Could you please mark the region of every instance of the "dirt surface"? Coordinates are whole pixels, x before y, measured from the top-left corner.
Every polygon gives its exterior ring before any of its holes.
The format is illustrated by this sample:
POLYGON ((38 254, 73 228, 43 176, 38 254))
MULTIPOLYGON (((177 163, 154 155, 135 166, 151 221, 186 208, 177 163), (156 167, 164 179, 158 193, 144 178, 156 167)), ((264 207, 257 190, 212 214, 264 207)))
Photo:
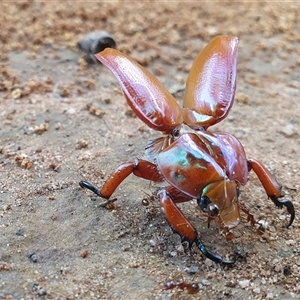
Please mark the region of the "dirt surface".
POLYGON ((299 224, 299 167, 300 33, 299 3, 210 3, 119 2, 100 4, 84 2, 78 3, 19 1, 14 3, 1 3, 0 22, 1 59, 0 82, 0 299, 7 299, 181 299, 300 299, 299 224), (242 188, 240 201, 246 204, 255 217, 269 223, 262 237, 245 221, 234 230, 235 240, 227 243, 214 223, 207 229, 207 219, 197 208, 195 201, 180 206, 199 232, 207 248, 226 257, 237 252, 237 262, 230 268, 208 261, 195 247, 185 252, 178 236, 173 234, 163 217, 156 200, 147 207, 142 205, 142 199, 150 197, 155 188, 148 182, 131 175, 114 194, 118 199, 112 211, 98 206, 101 201, 91 201, 92 193, 79 187, 78 182, 85 179, 100 187, 111 172, 121 163, 141 156, 147 140, 161 135, 151 130, 131 113, 115 79, 107 69, 99 64, 87 65, 76 45, 83 35, 98 29, 108 31, 117 42, 117 48, 131 56, 154 73, 181 103, 183 96, 182 90, 192 61, 210 39, 219 34, 236 35, 240 39, 236 101, 228 117, 213 129, 231 132, 242 142, 249 157, 259 159, 276 175, 287 197, 293 201, 297 215, 290 229, 285 228, 288 218, 286 210, 277 210, 267 197, 256 176, 250 172, 248 184, 242 188), (163 290, 168 279, 199 283, 200 291, 193 296, 179 289, 163 290))

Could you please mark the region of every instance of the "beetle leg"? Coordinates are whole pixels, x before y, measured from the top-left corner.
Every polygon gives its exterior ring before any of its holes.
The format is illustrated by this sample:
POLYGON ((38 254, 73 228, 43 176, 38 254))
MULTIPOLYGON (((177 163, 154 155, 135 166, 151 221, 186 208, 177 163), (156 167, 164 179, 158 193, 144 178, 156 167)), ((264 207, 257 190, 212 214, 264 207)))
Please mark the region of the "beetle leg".
POLYGON ((222 218, 219 215, 215 217, 207 217, 212 219, 210 220, 214 220, 214 221, 220 229, 221 233, 223 234, 226 239, 226 241, 230 241, 234 238, 234 234, 232 233, 230 229, 225 223, 222 218))
POLYGON ((82 181, 78 184, 83 188, 86 188, 90 190, 98 196, 108 200, 101 204, 104 205, 110 203, 109 199, 113 193, 122 182, 132 173, 137 176, 142 178, 156 182, 164 181, 160 174, 156 166, 150 162, 145 160, 137 159, 133 162, 129 162, 121 164, 115 171, 107 180, 104 184, 100 191, 93 185, 86 181, 82 181))
POLYGON ((224 260, 220 255, 213 253, 206 249, 206 248, 200 239, 196 230, 190 222, 186 218, 181 211, 176 205, 168 192, 164 189, 158 191, 158 196, 162 210, 165 216, 167 221, 172 229, 175 233, 179 234, 183 242, 188 241, 190 248, 194 242, 201 252, 208 258, 215 262, 219 263, 230 264, 234 263, 234 261, 228 260, 224 260))
POLYGON ((238 205, 240 205, 240 209, 247 215, 247 222, 251 222, 250 223, 253 227, 256 223, 257 225, 257 222, 254 217, 253 214, 251 214, 249 210, 241 203, 238 205))
POLYGON ((293 222, 295 217, 295 212, 293 203, 290 200, 286 199, 281 200, 277 199, 283 197, 283 195, 281 192, 281 186, 277 181, 275 177, 259 162, 255 160, 249 158, 248 162, 248 166, 249 170, 253 169, 263 186, 268 196, 274 203, 277 207, 281 208, 284 206, 286 207, 288 212, 290 215, 290 220, 286 227, 288 228, 293 222))
POLYGON ((257 230, 257 234, 262 235, 264 232, 265 231, 263 227, 260 223, 256 221, 253 215, 254 214, 251 214, 249 210, 244 204, 240 203, 240 208, 247 216, 247 222, 251 222, 249 223, 253 226, 257 225, 258 226, 257 230))

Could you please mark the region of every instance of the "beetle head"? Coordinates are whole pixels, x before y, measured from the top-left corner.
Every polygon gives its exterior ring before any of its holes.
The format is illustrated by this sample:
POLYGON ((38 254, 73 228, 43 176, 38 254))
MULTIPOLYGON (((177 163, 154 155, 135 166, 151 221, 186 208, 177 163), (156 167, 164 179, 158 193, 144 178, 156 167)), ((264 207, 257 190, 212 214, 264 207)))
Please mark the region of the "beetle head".
POLYGON ((225 226, 230 229, 237 226, 240 222, 240 210, 238 201, 239 191, 236 182, 232 181, 223 180, 221 181, 214 182, 208 185, 203 189, 202 194, 200 198, 198 198, 198 203, 201 209, 207 213, 211 218, 218 217, 221 219, 225 226))

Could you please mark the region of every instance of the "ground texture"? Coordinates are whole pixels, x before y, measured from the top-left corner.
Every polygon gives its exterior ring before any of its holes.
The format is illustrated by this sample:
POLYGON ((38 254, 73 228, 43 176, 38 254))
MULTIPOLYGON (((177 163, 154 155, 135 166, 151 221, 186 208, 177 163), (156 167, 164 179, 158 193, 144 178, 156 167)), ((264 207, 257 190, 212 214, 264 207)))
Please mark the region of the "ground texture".
POLYGON ((155 186, 132 175, 114 194, 118 199, 112 211, 98 206, 100 201, 90 201, 95 196, 79 187, 78 182, 84 178, 100 187, 111 172, 121 163, 141 156, 146 141, 161 134, 147 128, 129 109, 115 79, 106 68, 99 64, 87 65, 76 44, 86 34, 94 30, 106 30, 115 38, 118 49, 130 55, 156 75, 180 103, 188 71, 194 58, 210 39, 219 34, 236 35, 240 39, 237 88, 235 103, 228 117, 212 129, 231 132, 242 142, 249 157, 259 159, 275 174, 287 198, 293 200, 297 213, 299 209, 299 185, 300 45, 300 33, 299 3, 255 3, 195 2, 191 3, 163 2, 115 2, 111 3, 18 1, 13 3, 0 3, 0 44, 0 239, 0 299, 9 299, 164 299, 300 299, 300 267, 299 252, 300 230, 298 213, 291 229, 285 228, 288 216, 285 210, 277 210, 267 197, 256 176, 250 172, 248 184, 242 188, 240 199, 258 219, 268 223, 265 234, 261 236, 245 221, 234 230, 235 239, 227 243, 214 224, 208 229, 206 217, 198 210, 195 202, 183 204, 181 208, 197 229, 208 248, 225 256, 236 253, 237 261, 233 267, 218 265, 208 260, 194 247, 189 251, 184 251, 178 236, 173 234, 160 211, 157 201, 151 202, 148 207, 142 206, 142 198, 150 199, 155 186), (193 296, 179 289, 163 290, 168 279, 200 284, 200 291, 193 296))

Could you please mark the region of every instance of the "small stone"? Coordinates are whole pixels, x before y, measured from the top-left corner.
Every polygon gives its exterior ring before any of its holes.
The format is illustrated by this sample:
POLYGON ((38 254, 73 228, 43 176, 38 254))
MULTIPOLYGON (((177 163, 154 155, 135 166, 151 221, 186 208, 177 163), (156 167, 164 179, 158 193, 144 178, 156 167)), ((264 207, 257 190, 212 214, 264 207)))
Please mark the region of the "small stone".
POLYGON ((247 104, 249 100, 249 96, 247 94, 240 92, 241 93, 237 93, 235 97, 235 99, 238 103, 243 104, 247 104))
POLYGON ((268 222, 264 220, 260 220, 259 219, 258 224, 260 224, 263 229, 267 229, 268 227, 268 222))
POLYGON ((83 250, 80 254, 80 257, 85 258, 88 256, 88 251, 87 250, 83 250))
POLYGON ((110 104, 111 103, 111 99, 110 98, 106 98, 103 100, 106 104, 110 104))
POLYGON ((149 242, 151 247, 153 247, 157 246, 157 244, 155 240, 154 239, 150 239, 149 242))
POLYGON ((35 254, 33 254, 30 258, 30 260, 34 263, 36 263, 38 259, 37 255, 35 254))
POLYGON ((48 293, 45 292, 47 291, 43 289, 39 289, 38 294, 38 296, 44 296, 48 293))
POLYGON ((84 149, 88 148, 88 142, 84 140, 81 140, 77 142, 75 148, 77 150, 84 149))
POLYGON ((36 253, 32 250, 29 250, 27 254, 28 259, 29 258, 36 253))
POLYGON ((33 250, 29 250, 27 254, 27 256, 30 260, 31 262, 36 263, 38 259, 38 258, 34 251, 33 250))
POLYGON ((33 164, 26 154, 20 154, 22 155, 17 155, 15 158, 15 162, 21 167, 25 169, 29 169, 28 170, 32 168, 33 164))
POLYGON ((49 127, 49 123, 43 123, 34 127, 33 132, 37 134, 42 134, 44 132, 48 131, 49 127))
POLYGON ((176 248, 176 250, 180 253, 184 253, 184 248, 182 244, 179 244, 176 248))
POLYGON ((253 292, 256 294, 260 294, 260 290, 261 291, 259 287, 255 288, 254 287, 253 292))
POLYGON ((291 239, 289 240, 287 240, 286 243, 287 245, 291 245, 296 244, 296 241, 291 239))
POLYGON ((236 286, 236 282, 232 280, 225 283, 226 288, 227 287, 235 288, 234 287, 236 286))
POLYGON ((90 104, 88 104, 87 107, 89 111, 89 113, 96 116, 100 118, 104 115, 105 115, 105 112, 100 109, 96 108, 94 105, 90 104))
POLYGON ((11 271, 12 269, 11 265, 7 264, 2 262, 2 264, 0 261, 0 271, 11 271))
POLYGON ((68 109, 65 113, 68 115, 72 115, 76 114, 76 112, 75 108, 72 108, 72 107, 68 109))
POLYGON ((274 271, 278 273, 279 272, 281 272, 282 268, 280 264, 277 264, 276 266, 275 264, 274 271))
POLYGON ((122 251, 126 252, 130 250, 131 249, 131 245, 129 244, 125 244, 121 247, 122 251))
POLYGON ((190 267, 187 271, 187 272, 189 275, 193 275, 197 273, 199 271, 199 267, 194 265, 190 267))
POLYGON ((19 229, 16 231, 16 235, 19 236, 24 236, 24 229, 19 229))
POLYGON ((280 130, 280 133, 289 138, 290 137, 294 137, 292 136, 296 135, 296 133, 295 128, 293 124, 288 124, 280 130))
POLYGON ((271 262, 275 265, 279 263, 279 259, 275 258, 275 259, 271 262))
POLYGON ((204 279, 203 280, 202 278, 201 283, 203 286, 207 286, 211 284, 210 283, 208 280, 204 279))
POLYGON ((211 260, 207 258, 207 260, 206 258, 204 262, 206 266, 210 267, 214 264, 213 263, 211 260))
POLYGON ((250 283, 250 280, 240 280, 242 281, 238 281, 239 286, 244 289, 247 287, 249 287, 250 283))
POLYGON ((34 283, 31 290, 32 292, 37 293, 40 288, 39 289, 39 284, 38 283, 34 283))
POLYGON ((22 94, 22 90, 19 88, 16 89, 11 92, 11 96, 15 99, 17 99, 21 98, 22 94))
POLYGON ((268 293, 266 297, 266 299, 271 299, 269 300, 274 299, 274 294, 272 293, 268 293))

